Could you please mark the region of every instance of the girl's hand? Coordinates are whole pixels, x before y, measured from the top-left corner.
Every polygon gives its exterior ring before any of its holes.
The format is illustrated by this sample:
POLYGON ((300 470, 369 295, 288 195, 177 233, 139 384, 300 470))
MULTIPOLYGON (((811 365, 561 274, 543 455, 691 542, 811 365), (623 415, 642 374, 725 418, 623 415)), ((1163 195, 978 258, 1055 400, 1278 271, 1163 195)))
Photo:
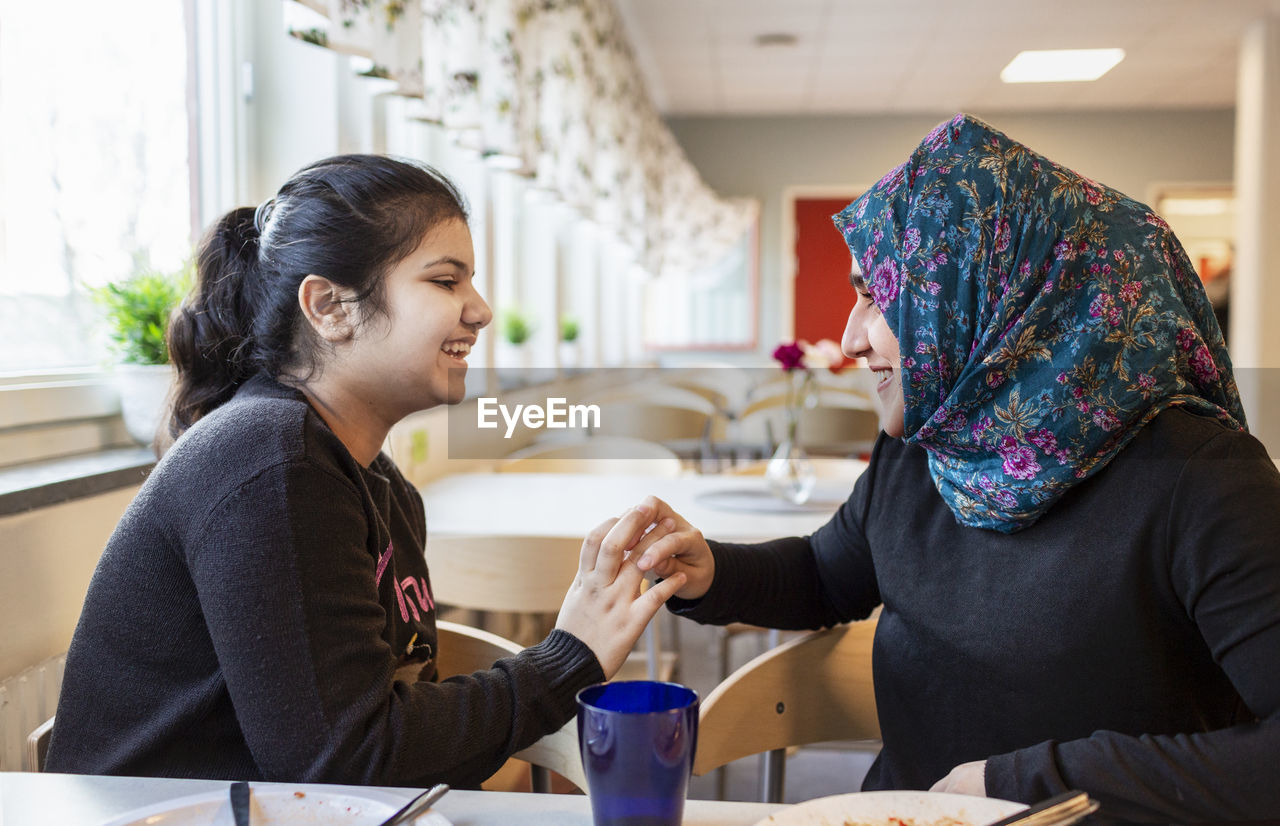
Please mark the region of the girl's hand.
POLYGON ((598 659, 607 680, 615 675, 649 622, 667 599, 686 583, 683 575, 674 576, 640 593, 645 574, 636 566, 634 554, 627 555, 653 520, 653 509, 642 506, 628 511, 619 519, 610 519, 593 530, 583 541, 578 572, 566 595, 555 626, 572 634, 589 647, 598 659))
POLYGON ((674 593, 682 599, 699 599, 707 593, 714 577, 715 560, 702 534, 662 500, 650 496, 639 507, 652 509, 656 526, 634 547, 633 556, 638 556, 637 565, 641 571, 652 571, 666 582, 681 574, 688 581, 674 593))
POLYGON ((930 791, 964 794, 979 796, 986 796, 985 775, 986 760, 963 763, 957 766, 947 775, 932 786, 930 791))

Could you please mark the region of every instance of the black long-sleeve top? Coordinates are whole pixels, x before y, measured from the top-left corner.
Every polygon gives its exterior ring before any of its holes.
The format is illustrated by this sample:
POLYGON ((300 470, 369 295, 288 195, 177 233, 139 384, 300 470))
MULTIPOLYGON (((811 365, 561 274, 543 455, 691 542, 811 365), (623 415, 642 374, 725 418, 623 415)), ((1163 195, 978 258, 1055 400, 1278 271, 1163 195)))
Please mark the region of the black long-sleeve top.
POLYGON ((1257 440, 1176 408, 1160 414, 1103 472, 1079 485, 1032 527, 1010 535, 958 525, 931 482, 924 450, 883 436, 847 503, 814 535, 751 546, 711 543, 717 567, 712 588, 700 602, 672 601, 671 608, 703 622, 741 621, 781 628, 816 628, 865 617, 881 604, 872 665, 884 748, 864 783, 864 789, 926 789, 960 763, 985 759, 987 795, 1029 803, 1071 788, 1087 791, 1103 804, 1102 814, 1125 820, 1189 822, 1280 818, 1280 474, 1257 440))
POLYGON ((593 652, 570 634, 556 630, 543 642, 476 674, 435 682, 435 603, 423 554, 426 528, 422 499, 384 454, 367 469, 356 462, 300 393, 258 376, 184 435, 155 468, 117 526, 95 572, 69 652, 46 768, 61 772, 414 786, 443 782, 475 788, 512 754, 571 719, 577 690, 604 678, 593 652))

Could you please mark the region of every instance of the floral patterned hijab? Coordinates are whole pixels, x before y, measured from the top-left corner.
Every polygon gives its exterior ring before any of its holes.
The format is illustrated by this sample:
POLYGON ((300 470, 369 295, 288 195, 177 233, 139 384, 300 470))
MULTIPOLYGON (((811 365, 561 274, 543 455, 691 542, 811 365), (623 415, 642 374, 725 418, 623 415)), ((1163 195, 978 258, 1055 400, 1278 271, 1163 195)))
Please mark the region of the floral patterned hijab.
POLYGON ((936 486, 961 524, 1012 533, 1033 523, 1071 488, 1099 471, 1160 411, 1176 405, 1243 430, 1245 421, 1221 332, 1196 274, 1168 225, 1144 205, 1054 163, 971 116, 961 115, 933 129, 906 162, 833 218, 861 267, 873 299, 899 342, 905 411, 904 441, 925 447, 936 486))

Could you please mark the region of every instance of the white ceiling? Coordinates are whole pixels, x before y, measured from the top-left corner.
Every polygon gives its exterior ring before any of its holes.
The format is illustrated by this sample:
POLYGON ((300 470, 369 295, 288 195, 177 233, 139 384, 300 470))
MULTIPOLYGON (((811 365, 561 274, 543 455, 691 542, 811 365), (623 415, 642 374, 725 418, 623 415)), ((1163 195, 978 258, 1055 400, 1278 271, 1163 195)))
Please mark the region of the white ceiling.
POLYGON ((1230 106, 1234 104, 1239 43, 1250 23, 1270 14, 1280 17, 1280 0, 615 0, 651 96, 664 115, 813 114, 1110 109, 1230 106), (1020 50, 1094 47, 1121 47, 1126 58, 1098 82, 1004 85, 998 72, 1020 50), (798 37, 795 46, 755 46, 756 35, 787 32, 798 37))

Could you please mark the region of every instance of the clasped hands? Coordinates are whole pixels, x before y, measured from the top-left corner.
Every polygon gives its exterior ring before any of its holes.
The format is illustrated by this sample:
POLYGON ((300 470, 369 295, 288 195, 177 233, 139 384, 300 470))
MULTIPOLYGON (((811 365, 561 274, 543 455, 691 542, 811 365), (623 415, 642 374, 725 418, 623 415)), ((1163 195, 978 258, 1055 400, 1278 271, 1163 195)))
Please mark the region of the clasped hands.
POLYGON ((613 678, 645 627, 669 597, 676 595, 689 599, 701 597, 710 586, 714 563, 709 549, 701 534, 657 497, 647 497, 641 504, 597 526, 583 540, 577 574, 566 595, 555 626, 574 635, 594 652, 607 678, 613 678), (645 575, 651 571, 662 580, 642 591, 645 575))

